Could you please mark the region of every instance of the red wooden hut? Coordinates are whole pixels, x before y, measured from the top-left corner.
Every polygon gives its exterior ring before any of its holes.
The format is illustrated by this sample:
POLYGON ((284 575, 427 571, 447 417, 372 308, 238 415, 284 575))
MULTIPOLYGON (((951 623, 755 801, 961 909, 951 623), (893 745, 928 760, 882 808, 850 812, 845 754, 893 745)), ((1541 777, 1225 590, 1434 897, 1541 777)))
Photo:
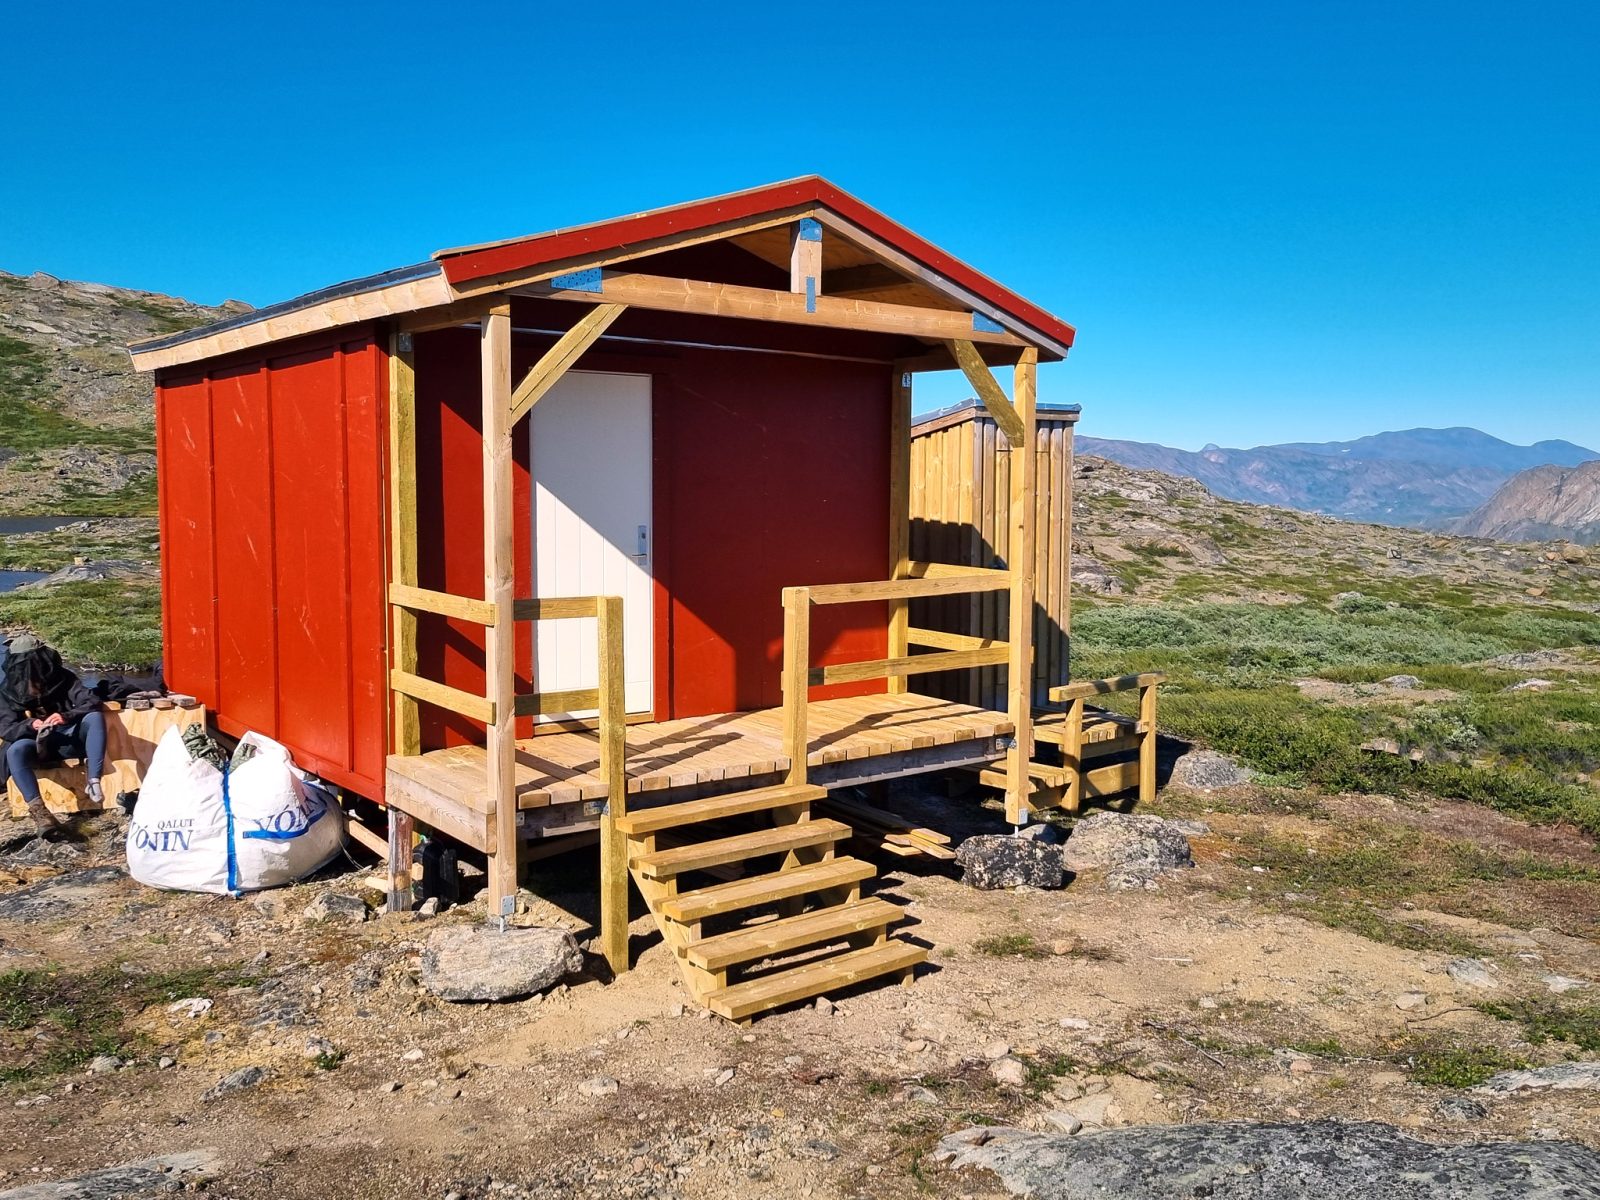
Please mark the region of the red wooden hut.
POLYGON ((603 945, 617 970, 627 968, 627 881, 630 870, 700 997, 736 1018, 848 979, 911 970, 922 951, 885 935, 894 910, 860 893, 873 868, 833 852, 850 828, 813 810, 829 788, 962 764, 1004 771, 1010 816, 1024 819, 1029 791, 1031 641, 910 627, 911 599, 964 592, 1001 593, 1001 608, 1030 604, 1036 364, 1066 355, 1073 329, 824 180, 810 177, 599 223, 437 253, 429 260, 132 347, 136 366, 156 372, 166 671, 173 686, 201 698, 227 733, 257 729, 285 743, 304 767, 389 808, 396 864, 403 866, 413 820, 486 852, 495 911, 513 900, 520 842, 599 829, 603 945), (1005 436, 1015 565, 983 568, 910 559, 907 502, 912 381, 917 371, 963 368, 1005 436), (1004 712, 915 694, 906 685, 915 674, 998 666, 1016 680, 1004 712), (844 949, 765 976, 740 972, 752 958, 830 942, 844 949), (777 902, 787 914, 775 924, 718 928, 751 908, 777 902), (695 873, 755 862, 774 869, 710 885, 695 873), (1009 398, 990 370, 997 365, 1015 373, 1009 398))

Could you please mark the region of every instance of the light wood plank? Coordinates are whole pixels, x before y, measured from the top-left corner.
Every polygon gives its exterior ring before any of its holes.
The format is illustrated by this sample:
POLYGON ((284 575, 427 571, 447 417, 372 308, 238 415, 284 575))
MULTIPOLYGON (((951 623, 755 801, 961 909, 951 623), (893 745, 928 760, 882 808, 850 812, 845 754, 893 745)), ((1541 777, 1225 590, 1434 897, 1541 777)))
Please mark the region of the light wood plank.
POLYGON ((512 332, 509 303, 493 309, 484 320, 481 335, 482 389, 482 448, 484 597, 495 606, 495 621, 486 627, 485 658, 488 696, 495 708, 486 730, 487 790, 499 851, 489 863, 490 915, 511 915, 518 884, 517 836, 517 803, 515 791, 515 631, 513 622, 515 572, 512 457, 510 412, 512 332))
MULTIPOLYGON (((1004 434, 1013 449, 1021 448, 1026 441, 1025 420, 1020 411, 1021 403, 1020 398, 1015 404, 1006 395, 973 344, 972 339, 952 339, 949 343, 952 354, 976 392, 979 399, 1004 434)), ((1024 354, 1022 361, 1028 361, 1024 354)))
POLYGON ((512 394, 509 403, 511 424, 516 425, 563 376, 625 310, 625 304, 602 303, 578 320, 540 359, 530 370, 512 394))
POLYGON ((1032 669, 1034 582, 1034 545, 1033 496, 1035 476, 1036 392, 1037 350, 1025 351, 1014 371, 1015 415, 1020 423, 1018 437, 1011 439, 1010 540, 1007 564, 1011 574, 1008 641, 1010 650, 1007 681, 1009 715, 1014 727, 1013 742, 1007 754, 1006 819, 1020 825, 1027 817, 1027 768, 1032 756, 1032 669))
POLYGON ((391 669, 389 678, 391 690, 400 692, 410 697, 430 703, 476 720, 492 722, 495 715, 494 702, 487 698, 396 669, 391 669))
POLYGON ((1003 574, 961 572, 922 578, 912 578, 886 581, 816 585, 809 589, 812 603, 825 605, 923 597, 958 595, 968 592, 995 591, 1004 590, 1010 586, 1010 578, 1003 574))
POLYGON ((1057 701, 1064 701, 1158 685, 1166 680, 1163 672, 1146 672, 1109 678, 1077 681, 1050 689, 1050 699, 1057 701))
POLYGON ((954 670, 960 670, 1009 662, 1010 652, 1009 646, 1000 645, 981 649, 965 649, 893 659, 884 659, 831 665, 813 669, 808 673, 812 686, 908 676, 954 670))
MULTIPOLYGON (((902 578, 910 560, 911 423, 913 406, 912 375, 896 365, 892 373, 889 432, 889 579, 902 578)), ((901 598, 888 601, 887 655, 891 658, 905 657, 909 650, 907 637, 910 621, 910 600, 901 598)), ((889 680, 889 694, 904 694, 909 686, 904 676, 889 680)))
MULTIPOLYGON (((406 610, 427 612, 482 625, 493 625, 496 618, 495 605, 491 602, 421 588, 397 582, 389 585, 390 604, 406 610)), ((415 649, 413 645, 411 667, 397 663, 401 668, 415 671, 415 649)))
MULTIPOLYGON (((418 581, 418 551, 416 489, 416 435, 414 351, 409 334, 395 333, 390 339, 388 430, 389 534, 390 576, 394 586, 413 587, 418 581)), ((400 754, 418 754, 421 749, 420 714, 415 697, 391 693, 390 750, 400 754)), ((417 615, 402 608, 390 610, 391 667, 415 676, 418 670, 417 615)))
POLYGON ((606 787, 607 801, 601 820, 601 945, 612 971, 619 974, 629 970, 628 939, 628 887, 627 840, 615 823, 629 814, 625 768, 626 742, 623 642, 623 603, 620 597, 605 596, 597 604, 597 656, 599 664, 599 686, 596 700, 599 710, 599 763, 601 778, 606 787))
MULTIPOLYGON (((886 333, 937 341, 959 338, 974 342, 1012 346, 1022 346, 1022 340, 1011 333, 974 330, 971 314, 841 297, 820 296, 815 299, 815 311, 808 311, 807 297, 788 292, 685 279, 609 271, 603 272, 602 293, 605 300, 635 307, 704 315, 886 333)), ((548 281, 518 289, 518 293, 594 304, 595 293, 558 289, 548 281)))
POLYGON ((791 785, 805 785, 807 778, 809 736, 808 729, 808 705, 810 681, 810 635, 812 592, 803 586, 783 589, 784 627, 784 656, 781 680, 783 703, 783 751, 790 761, 787 782, 791 785))

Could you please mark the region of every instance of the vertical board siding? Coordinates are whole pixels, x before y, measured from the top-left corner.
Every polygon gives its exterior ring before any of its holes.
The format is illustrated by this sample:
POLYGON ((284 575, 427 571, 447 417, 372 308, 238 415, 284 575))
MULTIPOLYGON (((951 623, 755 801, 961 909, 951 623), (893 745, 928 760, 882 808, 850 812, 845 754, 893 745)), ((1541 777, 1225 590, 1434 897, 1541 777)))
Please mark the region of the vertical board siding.
MULTIPOLYGON (((950 418, 925 421, 913 429, 911 503, 911 558, 984 567, 1003 567, 1009 560, 1008 504, 1011 466, 1008 444, 992 418, 975 408, 950 418)), ((1036 523, 1033 691, 1036 706, 1048 707, 1048 689, 1069 679, 1072 421, 1046 410, 1039 413, 1033 515, 1036 523)), ((912 603, 911 625, 958 633, 1008 639, 1009 616, 1004 593, 988 593, 976 598, 943 598, 912 603)), ((1006 707, 1005 667, 915 677, 912 686, 916 691, 1002 710, 1006 707)))
POLYGON ((303 344, 287 353, 240 358, 214 367, 203 379, 158 379, 165 672, 170 685, 204 700, 225 732, 258 731, 287 745, 299 766, 364 795, 381 799, 386 738, 385 589, 382 356, 369 332, 337 341, 303 344))

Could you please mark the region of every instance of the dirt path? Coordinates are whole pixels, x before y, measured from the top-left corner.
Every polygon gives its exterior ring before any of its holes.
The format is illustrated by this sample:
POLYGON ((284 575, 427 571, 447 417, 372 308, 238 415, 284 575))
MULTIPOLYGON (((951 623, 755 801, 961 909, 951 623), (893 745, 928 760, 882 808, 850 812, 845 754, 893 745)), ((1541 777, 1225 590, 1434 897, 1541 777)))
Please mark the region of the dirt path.
POLYGON ((1549 999, 1548 975, 1600 981, 1592 845, 1463 806, 1406 807, 1347 796, 1286 811, 1260 792, 1186 796, 1173 789, 1165 806, 1201 816, 1213 831, 1194 840, 1198 868, 1162 877, 1158 890, 1113 891, 1088 874, 1061 892, 984 893, 894 859, 880 891, 904 902, 933 965, 915 984, 840 997, 831 1016, 810 1008, 773 1015, 746 1029, 683 1011, 676 971, 645 916, 634 924, 637 969, 609 984, 587 977, 543 999, 498 1006, 435 1002, 415 981, 421 941, 442 922, 480 919, 470 907, 428 922, 406 914, 343 927, 305 922, 299 913, 321 891, 352 891, 364 871, 245 901, 153 893, 104 868, 115 863, 115 829, 104 818, 84 855, 0 852, 0 972, 8 972, 1 1047, 16 1077, 1 1085, 0 1191, 167 1154, 206 1150, 221 1164, 209 1191, 234 1197, 447 1196, 873 1197, 1002 1194, 995 1180, 934 1165, 929 1156, 939 1137, 979 1122, 1049 1129, 1045 1114, 1069 1108, 1108 1126, 1238 1118, 1376 1120, 1437 1140, 1566 1138, 1600 1148, 1600 1094, 1572 1090, 1490 1100, 1430 1080, 1486 1052, 1532 1064, 1595 1056, 1474 1008, 1487 999, 1549 999), (1415 876, 1410 899, 1324 874, 1305 884, 1266 851, 1278 837, 1338 854, 1380 839, 1372 830, 1402 830, 1413 853, 1450 859, 1465 840, 1550 865, 1552 878, 1482 880, 1465 906, 1448 875, 1415 876), (95 1015, 124 1066, 101 1073, 39 1064, 95 1015), (76 1007, 77 1030, 18 1001, 18 972, 48 972, 76 1007), (1363 936, 1330 905, 1347 891, 1418 943, 1411 948, 1363 936), (1478 950, 1493 987, 1477 988, 1446 973, 1465 947, 1478 950), (263 1080, 219 1099, 204 1098, 230 1071, 260 1067, 263 1080), (213 1003, 198 1017, 168 1007, 193 994, 213 1003), (1001 1057, 1021 1063, 1021 1083, 997 1082, 1001 1057), (307 1039, 327 1039, 321 1059, 307 1058, 307 1039))

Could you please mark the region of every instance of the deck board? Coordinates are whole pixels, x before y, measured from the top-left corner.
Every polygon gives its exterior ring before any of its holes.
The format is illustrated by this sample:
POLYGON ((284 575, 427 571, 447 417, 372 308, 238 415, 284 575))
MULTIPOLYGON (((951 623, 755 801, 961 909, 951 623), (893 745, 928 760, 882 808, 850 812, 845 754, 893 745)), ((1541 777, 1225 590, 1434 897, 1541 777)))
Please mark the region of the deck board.
MULTIPOLYGON (((629 794, 689 788, 735 780, 754 786, 789 769, 782 747, 782 709, 637 724, 628 727, 626 773, 629 794)), ((818 701, 808 705, 809 766, 852 762, 1010 735, 1013 727, 1005 714, 942 699, 907 693, 818 701)), ((566 731, 518 741, 515 788, 520 809, 606 799, 609 790, 598 776, 598 740, 593 732, 566 731)), ((477 812, 486 812, 487 761, 482 746, 459 746, 415 756, 390 756, 388 771, 477 812)))

